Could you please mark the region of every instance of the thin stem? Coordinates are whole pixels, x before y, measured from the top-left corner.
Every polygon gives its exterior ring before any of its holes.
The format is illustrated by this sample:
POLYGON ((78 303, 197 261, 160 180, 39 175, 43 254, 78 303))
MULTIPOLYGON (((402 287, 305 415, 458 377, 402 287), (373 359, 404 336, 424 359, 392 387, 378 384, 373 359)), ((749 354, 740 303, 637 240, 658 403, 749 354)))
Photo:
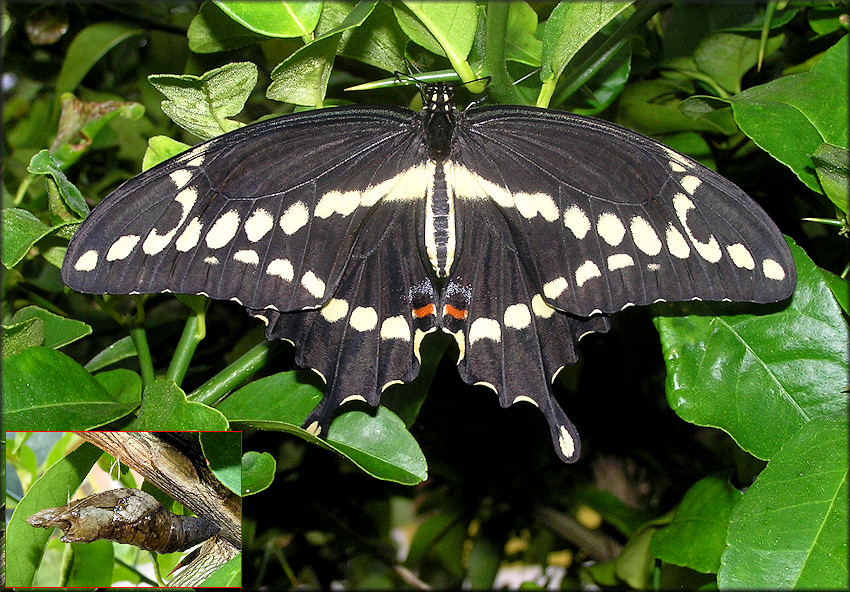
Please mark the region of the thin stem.
POLYGON ((279 340, 271 342, 263 342, 255 346, 204 384, 187 396, 188 401, 199 402, 209 405, 213 405, 266 365, 270 358, 278 352, 283 345, 279 340))
POLYGON ((187 318, 184 329, 166 374, 166 378, 171 379, 179 386, 186 374, 197 346, 205 338, 205 313, 209 300, 205 298, 199 303, 188 303, 185 299, 180 300, 192 307, 193 313, 187 318))

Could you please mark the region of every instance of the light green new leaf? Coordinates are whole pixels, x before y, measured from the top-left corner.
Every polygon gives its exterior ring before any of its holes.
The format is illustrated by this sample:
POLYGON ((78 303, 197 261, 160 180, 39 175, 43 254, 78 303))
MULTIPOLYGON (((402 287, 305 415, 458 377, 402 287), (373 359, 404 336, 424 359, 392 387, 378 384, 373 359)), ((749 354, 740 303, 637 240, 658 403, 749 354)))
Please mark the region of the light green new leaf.
MULTIPOLYGON (((478 22, 478 14, 476 4, 471 2, 422 2, 407 1, 393 5, 400 27, 414 42, 436 54, 446 56, 463 82, 472 82, 476 77, 466 60, 472 47, 478 22)), ((479 84, 468 86, 471 92, 480 92, 479 84)))
POLYGON ((258 73, 256 64, 238 61, 207 72, 200 76, 186 75, 149 75, 150 83, 168 98, 161 103, 163 111, 177 124, 191 133, 203 139, 209 139, 236 129, 245 124, 227 118, 240 112, 257 82, 258 73))
POLYGON ((575 54, 598 32, 608 23, 624 10, 630 6, 633 2, 577 2, 565 1, 558 4, 544 25, 542 54, 540 78, 546 90, 541 89, 541 96, 550 97, 558 78, 575 54))

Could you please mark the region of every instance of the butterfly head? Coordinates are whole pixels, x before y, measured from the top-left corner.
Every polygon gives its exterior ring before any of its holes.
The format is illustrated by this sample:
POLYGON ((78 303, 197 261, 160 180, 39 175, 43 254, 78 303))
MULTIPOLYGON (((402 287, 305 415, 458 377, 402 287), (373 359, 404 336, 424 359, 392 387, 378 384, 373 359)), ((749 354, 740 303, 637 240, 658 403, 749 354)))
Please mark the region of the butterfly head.
POLYGON ((450 151, 453 135, 456 124, 456 111, 453 100, 453 87, 445 83, 427 84, 422 92, 424 104, 422 112, 422 122, 427 139, 426 143, 433 159, 441 161, 446 159, 450 151))

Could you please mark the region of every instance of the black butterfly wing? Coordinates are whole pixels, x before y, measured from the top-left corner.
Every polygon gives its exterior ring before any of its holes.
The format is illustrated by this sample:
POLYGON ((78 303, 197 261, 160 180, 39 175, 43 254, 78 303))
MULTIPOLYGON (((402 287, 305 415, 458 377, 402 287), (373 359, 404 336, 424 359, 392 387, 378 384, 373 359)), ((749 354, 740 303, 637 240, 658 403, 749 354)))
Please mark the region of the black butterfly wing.
POLYGON ((413 112, 405 109, 351 107, 316 111, 258 123, 208 141, 133 178, 105 198, 78 230, 69 246, 62 271, 64 282, 73 289, 90 293, 204 293, 213 298, 235 299, 252 309, 298 310, 325 304, 336 289, 350 255, 359 226, 378 202, 395 191, 403 198, 410 168, 422 159, 422 144, 416 141, 417 126, 413 112))
POLYGON ((576 430, 552 394, 552 383, 561 368, 577 361, 576 344, 585 333, 607 331, 609 324, 605 316, 582 319, 558 311, 546 303, 528 276, 507 222, 493 204, 483 201, 467 201, 457 211, 458 260, 451 278, 444 288, 441 304, 441 327, 455 337, 459 350, 458 371, 466 383, 484 385, 497 392, 503 407, 522 401, 530 402, 539 408, 547 418, 556 452, 567 462, 574 462, 580 454, 580 442, 576 430))
POLYGON ((384 389, 393 383, 410 381, 418 375, 420 364, 420 344, 423 336, 436 328, 436 292, 418 253, 424 212, 421 203, 388 201, 377 207, 362 221, 348 263, 333 297, 318 310, 288 313, 272 311, 249 311, 267 321, 267 339, 287 339, 297 346, 296 362, 301 366, 314 368, 328 384, 325 396, 304 422, 304 427, 314 433, 324 435, 337 407, 350 399, 360 399, 376 407, 384 389))
POLYGON ((508 224, 525 269, 548 303, 560 309, 580 316, 615 312, 626 306, 695 299, 770 302, 787 298, 794 290, 796 275, 790 251, 779 231, 763 210, 735 185, 697 163, 649 139, 609 123, 560 112, 520 107, 496 107, 466 111, 458 128, 456 176, 470 194, 488 195, 497 205, 508 224))

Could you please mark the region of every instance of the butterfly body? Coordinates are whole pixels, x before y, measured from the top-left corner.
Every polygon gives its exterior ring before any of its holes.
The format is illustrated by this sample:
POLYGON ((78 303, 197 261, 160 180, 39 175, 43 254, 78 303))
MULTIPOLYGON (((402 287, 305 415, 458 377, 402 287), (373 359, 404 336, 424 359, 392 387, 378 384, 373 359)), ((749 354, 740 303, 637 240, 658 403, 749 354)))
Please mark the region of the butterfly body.
POLYGON ((69 245, 62 276, 71 288, 94 293, 162 292, 197 293, 238 301, 265 324, 268 339, 286 339, 296 344, 297 364, 315 369, 328 382, 327 394, 303 425, 322 435, 339 404, 357 398, 376 406, 385 387, 417 376, 422 339, 439 328, 458 342, 458 369, 463 380, 497 391, 503 407, 521 401, 535 403, 547 417, 557 454, 570 463, 580 454, 577 432, 551 394, 552 381, 563 366, 576 361, 575 343, 584 334, 608 330, 608 315, 627 306, 696 299, 771 302, 789 297, 795 286, 795 272, 788 245, 767 215, 740 189, 717 174, 654 141, 609 123, 561 112, 525 107, 483 107, 457 112, 447 85, 428 85, 422 112, 390 107, 340 107, 264 121, 203 143, 123 184, 96 208, 69 245))

